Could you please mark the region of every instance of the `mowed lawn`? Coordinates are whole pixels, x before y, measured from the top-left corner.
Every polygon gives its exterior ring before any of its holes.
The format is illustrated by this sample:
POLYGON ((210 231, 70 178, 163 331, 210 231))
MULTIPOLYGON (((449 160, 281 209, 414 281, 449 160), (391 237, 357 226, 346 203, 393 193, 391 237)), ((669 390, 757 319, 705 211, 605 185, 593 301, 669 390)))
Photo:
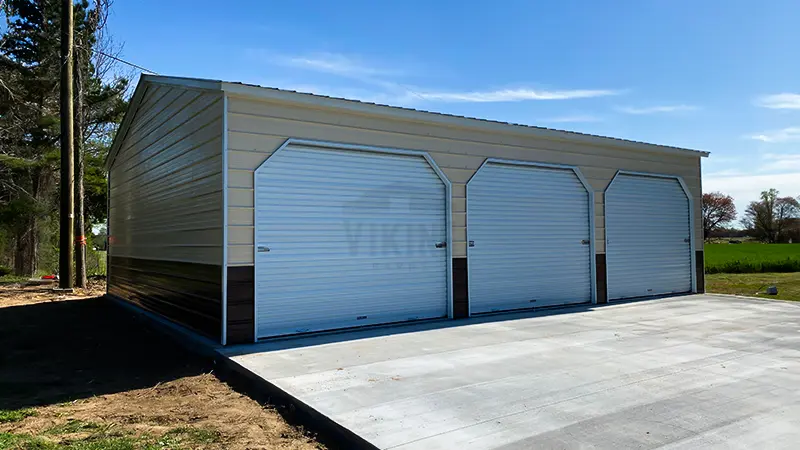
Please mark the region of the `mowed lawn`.
POLYGON ((751 296, 775 299, 800 301, 800 272, 793 273, 765 273, 731 274, 720 273, 706 275, 706 292, 751 296), (768 286, 777 286, 779 295, 768 295, 764 293, 768 286))
POLYGON ((748 243, 736 244, 721 243, 717 244, 705 244, 705 268, 707 274, 720 273, 745 273, 768 272, 800 272, 800 244, 774 244, 748 243))
POLYGON ((733 244, 705 244, 706 291, 710 292, 800 301, 800 244, 771 244, 751 243, 733 244), (779 295, 768 295, 764 293, 768 286, 777 286, 779 295))

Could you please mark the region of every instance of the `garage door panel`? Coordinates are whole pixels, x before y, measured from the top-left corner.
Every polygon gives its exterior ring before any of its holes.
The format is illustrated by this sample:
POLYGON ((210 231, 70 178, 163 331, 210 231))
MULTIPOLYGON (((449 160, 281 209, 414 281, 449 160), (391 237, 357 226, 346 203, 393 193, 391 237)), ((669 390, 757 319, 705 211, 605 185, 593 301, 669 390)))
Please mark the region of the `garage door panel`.
POLYGON ((676 293, 690 292, 692 288, 689 201, 678 179, 624 174, 619 174, 606 193, 606 244, 608 287, 608 295, 610 300, 676 293))
POLYGON ((587 244, 590 237, 590 195, 572 170, 494 163, 487 163, 467 185, 467 234, 474 247, 468 248, 469 292, 471 313, 477 313, 591 301, 591 247, 587 244))
POLYGON ((291 145, 272 156, 256 174, 256 245, 267 250, 256 253, 256 300, 259 337, 447 316, 447 250, 435 245, 447 240, 446 187, 424 157, 332 149, 321 149, 291 145))

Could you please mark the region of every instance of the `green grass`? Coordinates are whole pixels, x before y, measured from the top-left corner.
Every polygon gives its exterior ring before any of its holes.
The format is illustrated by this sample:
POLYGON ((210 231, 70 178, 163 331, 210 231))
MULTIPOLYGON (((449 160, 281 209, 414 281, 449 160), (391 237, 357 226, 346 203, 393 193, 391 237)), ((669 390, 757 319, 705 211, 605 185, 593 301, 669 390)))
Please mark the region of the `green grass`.
POLYGON ((108 426, 96 423, 74 419, 69 419, 64 423, 53 427, 47 430, 46 433, 51 434, 62 434, 86 432, 97 432, 108 428, 108 426))
POLYGON ((0 285, 5 284, 10 284, 21 283, 26 281, 29 279, 26 277, 22 277, 14 275, 8 274, 9 275, 0 276, 0 285))
POLYGON ((17 410, 0 410, 0 423, 10 423, 22 421, 23 419, 37 415, 36 411, 31 409, 19 409, 17 410))
POLYGON ((706 276, 706 291, 710 293, 719 293, 760 297, 765 298, 800 301, 800 273, 752 273, 748 274, 710 274, 706 276), (770 295, 764 294, 766 287, 775 285, 778 289, 778 295, 770 295))
POLYGON ((217 430, 193 427, 180 427, 172 429, 160 436, 147 435, 135 436, 117 431, 111 432, 111 427, 89 422, 69 419, 67 423, 48 429, 43 437, 26 434, 0 433, 0 449, 18 450, 176 450, 193 448, 207 444, 218 443, 222 441, 222 435, 217 430), (84 437, 69 436, 76 433, 82 433, 84 437))
POLYGON ((705 244, 705 269, 707 274, 724 273, 737 273, 800 272, 800 244, 766 244, 756 243, 722 244, 705 244))

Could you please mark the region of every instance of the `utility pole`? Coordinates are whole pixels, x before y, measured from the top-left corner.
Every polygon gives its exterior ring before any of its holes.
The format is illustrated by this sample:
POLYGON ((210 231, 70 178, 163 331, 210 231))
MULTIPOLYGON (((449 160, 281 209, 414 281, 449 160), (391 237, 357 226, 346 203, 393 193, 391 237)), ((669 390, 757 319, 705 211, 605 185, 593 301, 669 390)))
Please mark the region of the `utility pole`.
POLYGON ((73 273, 72 269, 74 226, 73 208, 74 198, 74 155, 73 142, 74 136, 73 119, 73 0, 62 0, 61 15, 61 57, 60 104, 61 138, 60 213, 59 266, 59 286, 63 289, 71 289, 73 285, 73 273))
POLYGON ((75 286, 84 289, 87 285, 86 262, 86 245, 84 215, 84 180, 83 127, 84 116, 83 99, 84 94, 83 77, 83 68, 85 52, 82 46, 84 43, 80 34, 77 40, 79 44, 74 50, 74 83, 75 87, 74 136, 74 216, 75 238, 74 242, 75 262, 75 286))

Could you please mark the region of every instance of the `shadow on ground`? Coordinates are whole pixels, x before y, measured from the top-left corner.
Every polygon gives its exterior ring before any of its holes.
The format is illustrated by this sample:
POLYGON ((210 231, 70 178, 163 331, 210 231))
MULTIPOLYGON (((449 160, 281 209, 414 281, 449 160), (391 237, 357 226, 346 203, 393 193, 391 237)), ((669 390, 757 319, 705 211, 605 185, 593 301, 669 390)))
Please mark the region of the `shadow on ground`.
POLYGON ((13 409, 59 403, 99 395, 144 388, 182 377, 211 372, 211 361, 190 354, 164 335, 149 327, 142 318, 101 298, 93 298, 62 301, 53 301, 0 308, 0 409, 13 409))

